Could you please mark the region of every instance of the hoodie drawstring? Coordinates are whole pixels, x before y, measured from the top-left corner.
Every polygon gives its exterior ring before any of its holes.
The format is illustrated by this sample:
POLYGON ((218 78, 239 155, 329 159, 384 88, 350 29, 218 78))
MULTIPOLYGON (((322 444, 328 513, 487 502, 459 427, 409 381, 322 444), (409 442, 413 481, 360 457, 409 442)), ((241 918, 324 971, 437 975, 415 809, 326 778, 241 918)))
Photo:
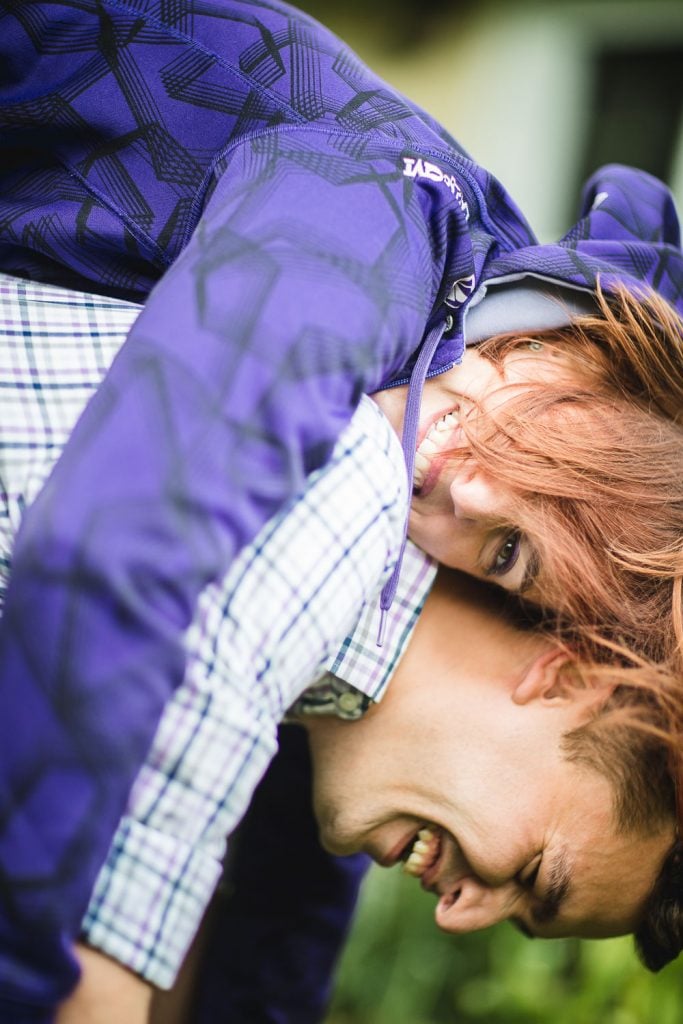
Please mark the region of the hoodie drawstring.
MULTIPOLYGON (((402 445, 406 468, 408 487, 412 488, 417 435, 422 394, 425 379, 435 351, 445 331, 453 325, 450 316, 437 324, 428 332, 410 376, 408 394, 406 402, 402 435, 402 445)), ((392 605, 397 589, 407 536, 410 507, 408 507, 405 518, 403 538, 396 564, 391 576, 383 588, 380 597, 380 621, 377 640, 378 648, 383 645, 386 622, 386 614, 392 605)))

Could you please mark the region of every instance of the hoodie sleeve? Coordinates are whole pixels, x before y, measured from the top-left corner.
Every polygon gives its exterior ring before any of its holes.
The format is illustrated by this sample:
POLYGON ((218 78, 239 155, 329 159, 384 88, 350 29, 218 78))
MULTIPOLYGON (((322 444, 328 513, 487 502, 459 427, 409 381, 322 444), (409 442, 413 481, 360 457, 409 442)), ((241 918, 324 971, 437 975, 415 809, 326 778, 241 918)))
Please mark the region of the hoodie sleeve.
POLYGON ((307 473, 324 462, 361 396, 398 369, 419 342, 432 300, 434 270, 420 203, 389 158, 349 158, 342 142, 323 144, 318 130, 315 148, 283 140, 253 140, 231 154, 198 227, 180 257, 157 286, 101 387, 79 421, 59 462, 20 530, 0 633, 0 755, 2 762, 0 797, 0 993, 16 1013, 30 1002, 38 1014, 65 996, 77 976, 69 950, 136 771, 145 756, 164 705, 184 674, 183 637, 202 589, 221 575, 262 524, 296 492, 307 473))
POLYGON ((530 275, 591 291, 599 285, 607 292, 626 287, 635 297, 653 289, 683 314, 683 254, 681 250, 679 221, 671 192, 664 183, 644 171, 621 165, 613 164, 602 167, 593 174, 582 191, 579 219, 558 242, 520 247, 492 260, 485 271, 488 279, 515 278, 530 275))
POLYGON ((623 165, 614 164, 603 166, 588 179, 582 192, 581 217, 585 219, 585 236, 590 239, 612 239, 652 245, 669 245, 680 250, 680 228, 672 194, 664 183, 646 172, 623 165))

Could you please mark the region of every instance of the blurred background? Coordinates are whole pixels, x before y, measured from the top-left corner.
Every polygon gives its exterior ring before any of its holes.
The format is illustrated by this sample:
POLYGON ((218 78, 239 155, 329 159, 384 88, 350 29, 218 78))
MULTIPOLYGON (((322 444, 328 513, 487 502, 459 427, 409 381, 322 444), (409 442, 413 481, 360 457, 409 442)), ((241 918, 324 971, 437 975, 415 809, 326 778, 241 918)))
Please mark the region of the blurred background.
POLYGON ((599 165, 611 161, 635 164, 669 182, 683 208, 683 0, 476 0, 467 4, 459 0, 296 0, 298 5, 336 31, 381 76, 440 120, 474 157, 502 180, 543 241, 558 237, 573 221, 581 182, 599 165))
MULTIPOLYGON (((637 165, 669 182, 683 214, 683 0, 553 0, 462 3, 458 0, 298 0, 298 4, 342 36, 382 77, 436 116, 476 158, 503 181, 543 241, 558 237, 573 223, 582 181, 600 164, 615 161, 637 165)), ((654 977, 637 963, 630 940, 529 942, 507 925, 458 940, 438 933, 432 919, 434 900, 398 871, 373 870, 367 880, 359 916, 339 972, 336 994, 326 1024, 649 1024, 678 1024, 683 1018, 683 963, 673 964, 654 977)))

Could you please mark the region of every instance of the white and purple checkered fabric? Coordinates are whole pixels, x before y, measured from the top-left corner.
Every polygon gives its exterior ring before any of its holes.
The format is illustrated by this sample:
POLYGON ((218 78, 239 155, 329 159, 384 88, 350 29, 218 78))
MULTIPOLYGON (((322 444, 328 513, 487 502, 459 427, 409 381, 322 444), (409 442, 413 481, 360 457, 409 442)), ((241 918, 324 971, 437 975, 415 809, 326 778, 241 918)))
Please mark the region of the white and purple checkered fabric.
MULTIPOLYGON (((311 478, 305 492, 245 549, 222 582, 206 589, 185 640, 188 659, 185 679, 167 707, 96 886, 84 924, 85 939, 162 988, 171 985, 220 874, 226 838, 240 818, 275 749, 276 727, 295 701, 299 711, 325 710, 353 718, 382 694, 412 630, 436 571, 428 559, 409 544, 400 589, 392 611, 383 648, 377 648, 377 598, 400 549, 407 494, 403 457, 398 440, 375 404, 366 398, 336 447, 330 464, 311 478), (320 686, 302 697, 303 690, 323 679, 320 686)), ((93 394, 141 308, 134 304, 0 276, 0 559, 0 590, 4 590, 10 570, 12 542, 24 509, 38 493, 88 398, 93 394)))
POLYGON ((2 595, 7 584, 13 538, 18 528, 24 509, 37 495, 88 400, 96 389, 142 307, 131 303, 26 281, 0 274, 0 574, 2 595))

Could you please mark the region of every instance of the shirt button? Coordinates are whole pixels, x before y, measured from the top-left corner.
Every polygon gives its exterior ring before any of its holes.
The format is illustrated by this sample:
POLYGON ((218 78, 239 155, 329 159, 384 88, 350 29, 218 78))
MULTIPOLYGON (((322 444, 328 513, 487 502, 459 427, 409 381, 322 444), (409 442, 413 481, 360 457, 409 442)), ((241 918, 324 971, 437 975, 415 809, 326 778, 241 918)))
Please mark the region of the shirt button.
POLYGON ((345 712, 352 712, 358 709, 362 700, 360 694, 347 691, 337 697, 338 708, 345 712))

